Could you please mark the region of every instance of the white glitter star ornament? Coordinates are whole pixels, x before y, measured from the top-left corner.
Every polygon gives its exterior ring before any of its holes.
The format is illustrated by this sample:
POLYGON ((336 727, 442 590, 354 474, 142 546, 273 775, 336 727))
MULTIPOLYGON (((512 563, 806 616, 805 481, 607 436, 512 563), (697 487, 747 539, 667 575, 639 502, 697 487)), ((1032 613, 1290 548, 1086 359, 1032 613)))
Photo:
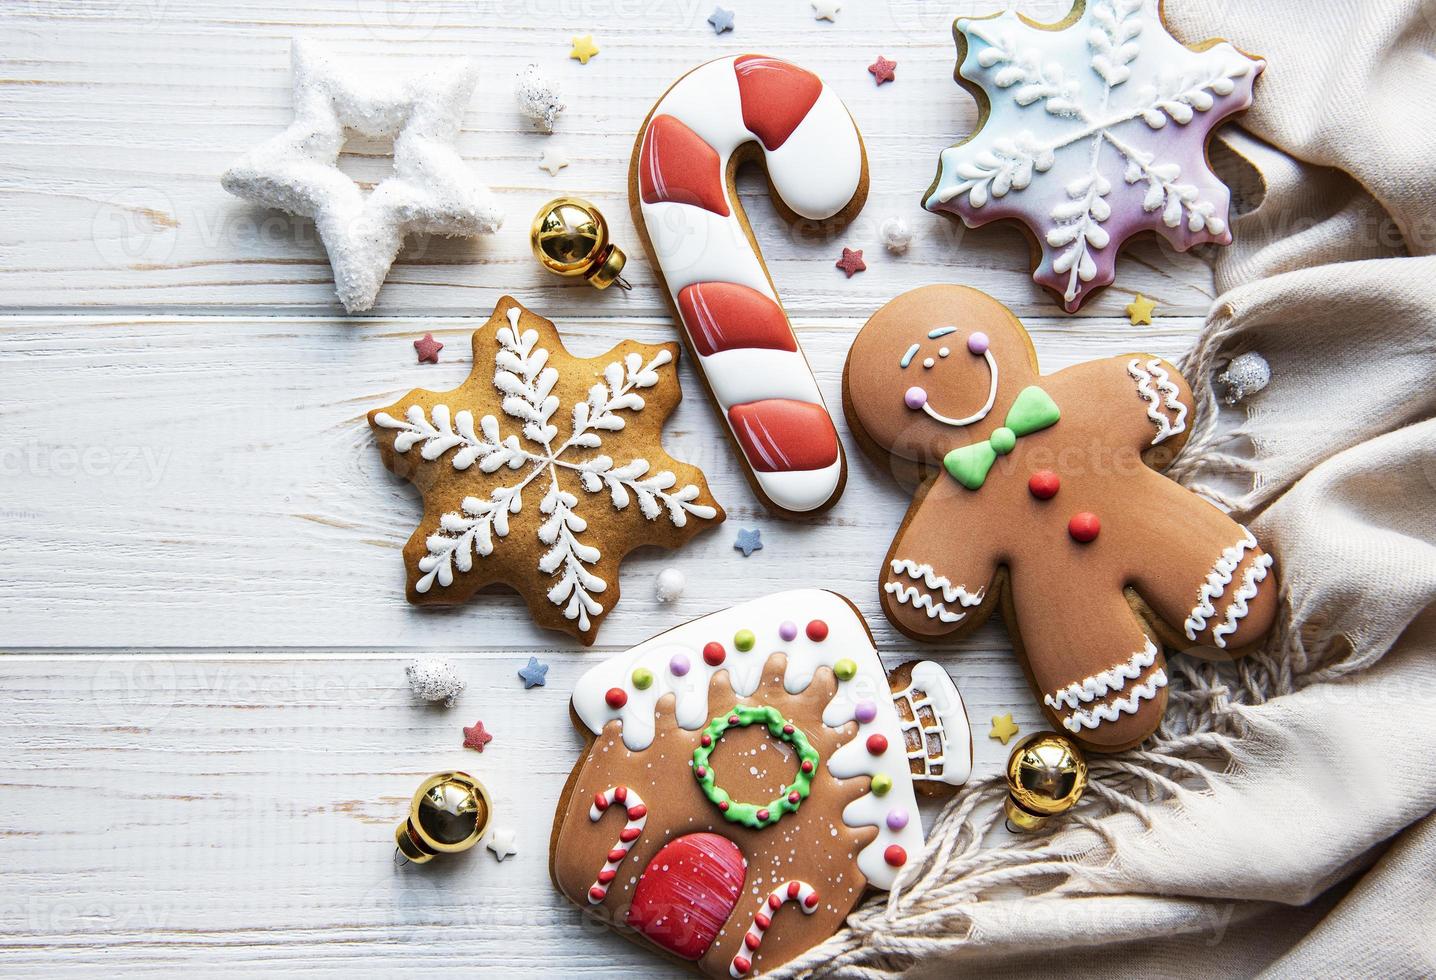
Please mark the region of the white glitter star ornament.
POLYGON ((349 312, 370 310, 407 233, 425 233, 467 237, 497 231, 504 218, 492 194, 463 161, 453 145, 477 80, 477 64, 467 59, 453 61, 421 75, 397 79, 339 65, 323 47, 311 41, 295 40, 292 46, 294 120, 285 131, 251 150, 222 176, 223 188, 243 199, 313 219, 333 268, 337 296, 349 312), (335 165, 349 132, 371 137, 393 137, 393 173, 367 194, 335 165))

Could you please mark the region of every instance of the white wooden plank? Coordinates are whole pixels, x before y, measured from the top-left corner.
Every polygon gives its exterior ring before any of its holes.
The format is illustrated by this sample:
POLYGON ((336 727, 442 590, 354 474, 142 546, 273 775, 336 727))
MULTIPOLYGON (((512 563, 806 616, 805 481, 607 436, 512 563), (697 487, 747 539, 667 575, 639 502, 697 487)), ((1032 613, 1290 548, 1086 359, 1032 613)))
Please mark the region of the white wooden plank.
MULTIPOLYGON (((283 658, 187 654, 0 658, 0 686, 9 709, 0 720, 6 751, 0 755, 0 833, 6 856, 5 888, 0 900, 0 958, 8 975, 43 967, 45 975, 185 968, 206 976, 272 970, 284 973, 389 975, 435 969, 533 976, 674 976, 674 967, 586 921, 552 889, 545 859, 557 796, 582 743, 567 719, 568 691, 594 655, 565 650, 538 651, 551 664, 547 686, 524 691, 514 672, 524 657, 510 653, 452 654, 470 689, 451 710, 414 701, 404 682, 402 657, 294 651, 283 658), (477 774, 495 796, 498 820, 519 830, 519 854, 500 863, 482 850, 420 868, 394 868, 392 834, 421 778, 450 767, 477 774), (495 736, 482 755, 461 748, 461 728, 479 718, 495 736)), ((1007 754, 981 723, 993 713, 1012 711, 1025 731, 1041 724, 1031 700, 1011 697, 1021 675, 1006 653, 974 651, 951 664, 977 725, 977 776, 996 774, 1007 754)))
MULTIPOLYGON (((1027 241, 1011 227, 969 232, 918 207, 942 148, 971 131, 977 106, 953 80, 952 17, 991 8, 989 3, 934 4, 927 0, 848 4, 835 24, 814 21, 808 3, 734 0, 739 29, 715 38, 705 21, 710 5, 645 1, 587 6, 451 2, 399 7, 384 0, 268 1, 156 3, 10 4, 0 8, 0 61, 6 81, 0 121, 6 164, 0 171, 0 302, 5 309, 43 312, 80 307, 125 310, 337 312, 329 269, 311 223, 249 206, 223 192, 217 177, 242 151, 283 128, 290 119, 288 39, 298 34, 320 38, 384 71, 420 69, 438 56, 473 55, 483 59, 483 77, 459 142, 460 151, 496 190, 509 217, 504 230, 489 240, 412 242, 379 298, 377 315, 464 314, 489 308, 500 291, 548 291, 551 312, 631 317, 664 315, 661 297, 628 215, 625 186, 633 133, 654 100, 680 73, 708 58, 755 49, 791 58, 821 73, 846 101, 866 136, 872 181, 869 203, 855 224, 836 236, 778 220, 755 173, 742 180, 746 206, 788 309, 797 316, 863 315, 904 289, 934 281, 961 281, 991 292, 1025 315, 1058 316, 1058 307, 1030 282, 1027 241), (539 204, 563 191, 586 195, 604 210, 631 259, 632 294, 596 295, 583 283, 561 285, 532 261, 526 236, 539 204), (551 141, 567 148, 574 164, 554 179, 536 167, 549 138, 529 131, 511 96, 512 77, 529 61, 538 61, 566 86, 569 107, 551 141), (907 218, 918 234, 910 254, 899 259, 883 252, 877 227, 895 213, 907 218), (870 271, 847 282, 832 265, 842 245, 864 248, 870 271), (585 67, 567 59, 568 38, 592 31, 603 51, 585 67), (898 82, 876 88, 864 66, 881 51, 899 61, 898 82)), ((1203 315, 1211 302, 1210 274, 1200 259, 1146 241, 1119 261, 1117 286, 1083 310, 1085 317, 1117 316, 1136 290, 1154 298, 1170 313, 1203 315)), ((342 164, 357 180, 375 182, 388 172, 387 148, 366 142, 351 147, 342 164)), ((1033 1, 1022 8, 1050 18, 1053 4, 1033 1)))
MULTIPOLYGON (((362 321, 223 318, 143 319, 0 317, 0 425, 0 643, 8 647, 229 647, 298 646, 426 648, 549 644, 513 595, 485 595, 452 610, 416 609, 404 601, 400 550, 420 513, 413 490, 383 470, 364 417, 367 409, 388 404, 414 386, 446 390, 468 374, 470 320, 362 321), (428 330, 448 345, 438 366, 416 365, 411 340, 428 330)), ((598 639, 607 646, 629 646, 668 624, 769 591, 805 584, 832 587, 858 601, 884 645, 897 639, 877 610, 876 571, 909 500, 905 493, 858 452, 840 419, 851 461, 848 487, 838 507, 811 523, 771 520, 751 496, 696 378, 683 360, 685 400, 665 431, 671 453, 702 466, 731 520, 678 553, 639 552, 624 565, 623 596, 598 639), (653 597, 652 578, 670 563, 686 571, 692 584, 682 603, 663 609, 653 597), (744 525, 762 528, 766 548, 746 560, 732 547, 733 535, 744 525)), ((1152 329, 1090 318, 1075 332, 1066 318, 1029 321, 1047 371, 1084 359, 1141 348, 1172 357, 1186 346, 1197 320, 1162 317, 1152 329)), ((841 368, 858 321, 799 321, 798 330, 830 406, 839 406, 841 368)), ((576 353, 596 355, 624 336, 656 343, 673 335, 667 322, 560 319, 576 353)))

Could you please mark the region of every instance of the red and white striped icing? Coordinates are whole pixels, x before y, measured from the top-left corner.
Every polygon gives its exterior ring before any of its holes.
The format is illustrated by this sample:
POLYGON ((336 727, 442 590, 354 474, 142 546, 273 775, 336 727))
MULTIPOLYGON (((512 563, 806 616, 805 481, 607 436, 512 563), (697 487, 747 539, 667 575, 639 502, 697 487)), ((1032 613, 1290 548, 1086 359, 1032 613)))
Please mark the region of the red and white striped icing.
POLYGON ((807 914, 811 915, 817 908, 819 900, 816 890, 805 881, 791 880, 775 888, 766 899, 765 908, 755 914, 753 921, 744 937, 744 948, 732 959, 729 972, 731 977, 740 978, 747 976, 752 970, 752 958, 758 951, 765 933, 772 923, 772 917, 787 901, 794 901, 807 914))
POLYGON ((623 785, 617 785, 597 794, 590 809, 590 820, 596 823, 615 802, 624 807, 627 821, 614 846, 608 853, 605 862, 589 892, 589 902, 596 905, 603 901, 617 873, 617 869, 641 835, 647 819, 647 807, 637 793, 623 785))
POLYGON ((704 64, 679 80, 659 102, 641 133, 635 178, 641 214, 659 267, 705 377, 743 453, 754 482, 774 505, 788 512, 810 512, 829 504, 840 491, 845 461, 834 424, 758 254, 743 229, 728 183, 728 163, 736 149, 756 140, 762 148, 771 185, 786 207, 800 216, 820 220, 844 211, 861 189, 864 157, 858 130, 843 104, 816 76, 783 60, 744 54, 704 64))

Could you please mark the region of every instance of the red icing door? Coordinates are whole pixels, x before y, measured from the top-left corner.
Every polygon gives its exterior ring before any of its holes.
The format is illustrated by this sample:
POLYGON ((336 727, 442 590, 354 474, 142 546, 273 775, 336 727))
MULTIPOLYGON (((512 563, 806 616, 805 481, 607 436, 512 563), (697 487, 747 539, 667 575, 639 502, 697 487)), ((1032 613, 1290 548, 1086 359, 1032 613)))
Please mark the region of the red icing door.
POLYGON ((746 875, 746 861, 738 847, 725 837, 710 833, 695 833, 670 841, 654 855, 638 881, 626 922, 659 946, 684 959, 696 960, 702 957, 732 913, 739 898, 746 875))

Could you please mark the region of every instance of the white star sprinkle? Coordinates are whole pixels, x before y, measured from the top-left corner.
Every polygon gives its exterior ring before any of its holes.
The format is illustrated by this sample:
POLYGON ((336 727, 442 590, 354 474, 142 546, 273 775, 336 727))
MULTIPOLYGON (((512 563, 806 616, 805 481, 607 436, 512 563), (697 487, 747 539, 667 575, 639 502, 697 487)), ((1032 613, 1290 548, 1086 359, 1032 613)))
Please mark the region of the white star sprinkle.
POLYGON ((833 22, 842 6, 839 0, 811 0, 815 19, 833 22))
POLYGON ((484 845, 495 855, 501 863, 506 857, 517 853, 515 832, 511 829, 506 827, 493 829, 484 845))
POLYGON ((221 182, 228 192, 255 203, 313 219, 332 263, 337 296, 349 312, 370 310, 407 233, 469 236, 496 231, 504 219, 493 197, 452 146, 477 80, 477 66, 467 58, 415 77, 392 79, 338 65, 321 45, 297 39, 292 46, 294 122, 283 132, 250 151, 224 174, 221 182), (368 195, 335 165, 350 131, 369 137, 393 137, 393 172, 368 195))
POLYGON ((562 147, 546 147, 543 151, 539 167, 545 170, 552 176, 556 176, 560 170, 568 166, 570 162, 562 147))

